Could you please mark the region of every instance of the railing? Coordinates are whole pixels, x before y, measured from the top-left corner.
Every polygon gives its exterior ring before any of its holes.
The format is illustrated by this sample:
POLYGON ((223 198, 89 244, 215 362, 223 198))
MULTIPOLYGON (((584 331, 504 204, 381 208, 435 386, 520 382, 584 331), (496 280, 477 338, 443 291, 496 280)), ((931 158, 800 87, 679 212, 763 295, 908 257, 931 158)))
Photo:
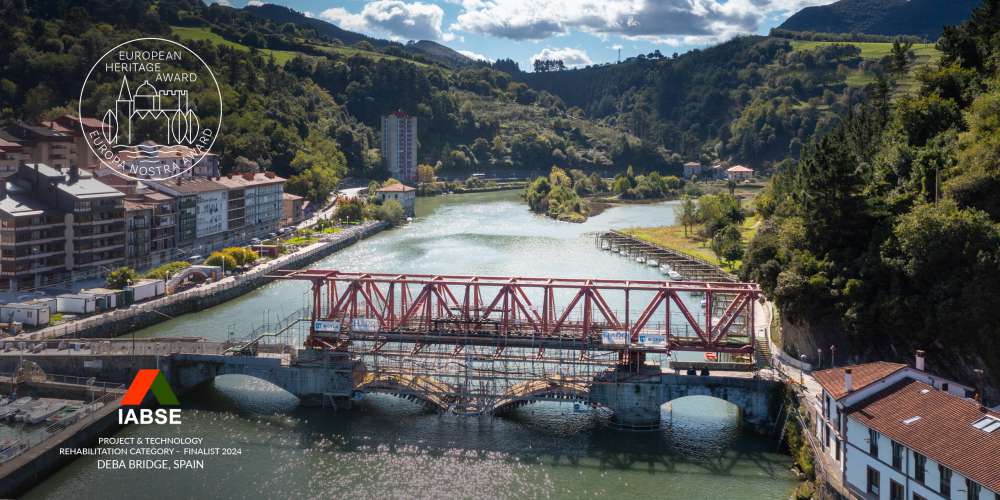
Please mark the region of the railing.
POLYGON ((124 385, 120 384, 95 383, 87 384, 88 380, 78 377, 51 375, 46 375, 47 382, 75 383, 101 389, 104 394, 94 399, 89 403, 84 402, 82 409, 71 418, 54 423, 40 431, 31 434, 4 445, 0 450, 0 463, 6 462, 18 456, 22 453, 45 442, 60 432, 79 422, 87 420, 95 421, 99 410, 112 403, 124 394, 124 385), (84 380, 82 384, 78 382, 67 382, 71 380, 84 380))

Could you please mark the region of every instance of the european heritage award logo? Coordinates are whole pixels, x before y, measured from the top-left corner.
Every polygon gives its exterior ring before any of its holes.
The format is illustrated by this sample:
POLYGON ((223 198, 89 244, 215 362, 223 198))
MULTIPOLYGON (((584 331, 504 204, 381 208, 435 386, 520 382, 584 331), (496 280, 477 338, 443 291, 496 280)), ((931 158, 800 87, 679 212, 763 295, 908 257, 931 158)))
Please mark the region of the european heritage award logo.
POLYGON ((121 176, 137 180, 164 180, 184 174, 204 160, 217 138, 222 120, 222 99, 220 87, 212 71, 201 57, 189 48, 175 41, 159 38, 139 38, 122 43, 105 53, 90 70, 81 89, 79 104, 80 127, 87 144, 104 166, 121 176), (97 119, 98 127, 93 120, 84 120, 85 116, 97 119))

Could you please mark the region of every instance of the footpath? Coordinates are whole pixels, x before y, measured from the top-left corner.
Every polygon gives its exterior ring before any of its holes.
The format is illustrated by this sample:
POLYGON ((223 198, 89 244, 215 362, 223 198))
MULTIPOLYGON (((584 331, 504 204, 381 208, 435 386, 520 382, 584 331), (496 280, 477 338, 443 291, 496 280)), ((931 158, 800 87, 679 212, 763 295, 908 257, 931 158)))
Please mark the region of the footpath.
POLYGON ((240 296, 268 283, 273 279, 269 276, 277 270, 301 268, 354 243, 379 232, 388 226, 383 222, 367 222, 323 237, 322 241, 303 247, 296 251, 267 261, 244 273, 133 305, 126 309, 119 309, 30 332, 23 333, 5 340, 34 341, 67 338, 107 338, 119 336, 181 315, 217 305, 240 296))

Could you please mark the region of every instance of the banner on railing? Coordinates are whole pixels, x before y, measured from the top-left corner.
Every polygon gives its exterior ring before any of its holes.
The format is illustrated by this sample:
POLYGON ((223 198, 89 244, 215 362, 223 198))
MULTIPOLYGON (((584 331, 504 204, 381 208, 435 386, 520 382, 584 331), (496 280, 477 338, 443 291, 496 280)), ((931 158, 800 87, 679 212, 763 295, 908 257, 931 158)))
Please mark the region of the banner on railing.
POLYGON ((313 327, 315 333, 321 336, 328 333, 339 333, 341 330, 341 325, 340 321, 332 320, 315 320, 313 327))
POLYGON ((628 345, 628 336, 627 332, 623 331, 606 330, 602 332, 601 337, 602 344, 609 345, 628 345))
POLYGON ((377 319, 363 318, 354 318, 352 321, 352 331, 363 333, 374 333, 379 331, 379 322, 377 319))
POLYGON ((647 347, 661 348, 666 347, 667 343, 666 335, 660 334, 644 334, 640 333, 638 337, 639 343, 641 345, 647 347))

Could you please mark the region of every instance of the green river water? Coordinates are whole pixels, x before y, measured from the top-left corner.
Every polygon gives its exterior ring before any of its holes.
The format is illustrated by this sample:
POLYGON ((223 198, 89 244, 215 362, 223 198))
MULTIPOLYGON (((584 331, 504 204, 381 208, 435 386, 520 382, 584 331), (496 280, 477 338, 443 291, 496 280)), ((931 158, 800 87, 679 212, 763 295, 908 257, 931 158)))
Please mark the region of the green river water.
MULTIPOLYGON (((787 498, 795 485, 789 456, 776 453, 776 438, 751 435, 740 430, 736 408, 726 402, 706 397, 686 397, 664 406, 661 430, 636 432, 610 429, 601 413, 575 411, 572 404, 541 403, 524 407, 505 417, 465 417, 428 413, 416 404, 390 396, 370 395, 349 411, 297 408, 295 398, 267 383, 247 377, 226 376, 183 398, 182 426, 132 425, 117 432, 118 437, 166 436, 204 439, 202 446, 240 448, 240 456, 204 456, 205 470, 140 471, 99 469, 98 458, 80 458, 30 491, 27 498, 367 498, 390 499, 433 498, 573 498, 770 499, 787 498)), ((674 217, 672 203, 614 207, 582 224, 561 223, 529 213, 515 192, 499 192, 418 199, 416 220, 405 227, 386 231, 320 261, 314 267, 385 272, 647 279, 663 279, 655 269, 595 248, 594 233, 602 229, 670 224, 674 217)), ((216 307, 141 330, 136 336, 199 336, 222 340, 232 331, 245 331, 265 319, 283 316, 305 305, 306 283, 278 282, 216 307)))

